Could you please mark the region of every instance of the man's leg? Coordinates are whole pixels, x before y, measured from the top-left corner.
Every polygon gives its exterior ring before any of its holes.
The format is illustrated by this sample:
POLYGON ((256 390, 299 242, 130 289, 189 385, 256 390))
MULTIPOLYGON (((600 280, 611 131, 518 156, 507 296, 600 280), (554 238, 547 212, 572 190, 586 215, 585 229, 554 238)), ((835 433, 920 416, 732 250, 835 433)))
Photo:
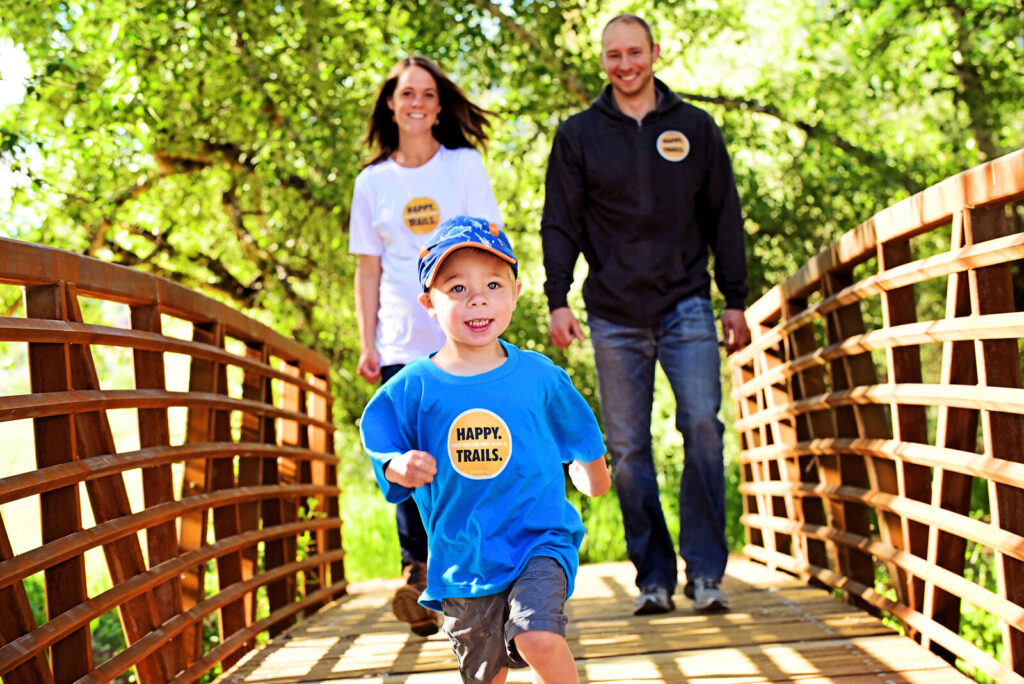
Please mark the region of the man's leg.
POLYGON ((622 513, 628 556, 637 569, 637 585, 642 592, 659 588, 667 591, 669 609, 677 581, 677 568, 674 547, 666 525, 660 502, 658 484, 652 455, 650 431, 655 361, 655 341, 651 330, 621 326, 590 316, 589 324, 601 400, 601 411, 611 457, 614 482, 622 513))
POLYGON ((684 439, 684 467, 679 489, 680 529, 680 555, 684 558, 688 587, 687 594, 692 596, 693 584, 699 578, 712 581, 716 587, 724 573, 729 551, 725 539, 725 491, 722 435, 724 428, 718 417, 721 401, 720 358, 714 315, 710 301, 701 297, 692 297, 682 301, 664 322, 659 339, 658 356, 672 387, 677 403, 676 424, 684 439))

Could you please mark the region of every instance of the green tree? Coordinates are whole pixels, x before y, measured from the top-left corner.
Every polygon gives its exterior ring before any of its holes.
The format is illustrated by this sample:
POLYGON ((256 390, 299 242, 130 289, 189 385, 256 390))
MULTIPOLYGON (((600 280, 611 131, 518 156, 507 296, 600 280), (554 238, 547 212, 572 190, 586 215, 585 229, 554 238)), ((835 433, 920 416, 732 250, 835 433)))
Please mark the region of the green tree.
POLYGON ((33 73, 24 103, 0 111, 0 158, 28 179, 0 209, 0 233, 152 271, 229 302, 330 357, 336 370, 339 422, 352 424, 371 390, 354 376, 358 349, 351 283, 355 261, 347 252, 347 225, 352 183, 367 155, 362 145, 367 113, 386 71, 400 57, 414 51, 434 58, 478 101, 497 113, 487 162, 502 210, 522 258, 526 291, 509 337, 518 344, 544 351, 569 368, 585 395, 596 403, 591 362, 580 348, 561 353, 547 343, 538 229, 547 152, 557 124, 597 95, 603 82, 597 59, 602 25, 618 11, 639 11, 650 20, 663 47, 657 72, 669 85, 716 116, 728 138, 746 215, 754 299, 830 241, 884 207, 958 171, 1021 146, 1024 141, 1024 22, 1016 0, 820 0, 597 2, 590 0, 487 1, 260 0, 57 2, 8 0, 0 34, 24 48, 33 73))

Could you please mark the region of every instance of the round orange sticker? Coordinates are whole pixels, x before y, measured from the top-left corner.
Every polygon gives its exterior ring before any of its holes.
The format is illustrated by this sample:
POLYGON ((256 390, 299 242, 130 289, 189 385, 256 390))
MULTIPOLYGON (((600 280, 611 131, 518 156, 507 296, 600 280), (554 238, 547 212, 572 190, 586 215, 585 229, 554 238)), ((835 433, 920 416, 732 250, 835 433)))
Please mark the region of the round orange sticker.
POLYGON ((690 144, 688 139, 682 132, 674 130, 666 130, 659 135, 656 143, 658 152, 665 160, 672 162, 679 162, 686 158, 690 150, 690 144))
POLYGON ((403 212, 403 218, 409 230, 417 234, 427 234, 431 232, 438 226, 440 218, 440 209, 435 201, 426 197, 419 197, 412 200, 405 205, 403 212))
POLYGON ((507 465, 512 449, 508 427, 502 419, 494 413, 484 409, 471 409, 460 414, 451 425, 448 440, 448 451, 451 462, 456 471, 466 477, 473 479, 488 479, 497 476, 507 465))

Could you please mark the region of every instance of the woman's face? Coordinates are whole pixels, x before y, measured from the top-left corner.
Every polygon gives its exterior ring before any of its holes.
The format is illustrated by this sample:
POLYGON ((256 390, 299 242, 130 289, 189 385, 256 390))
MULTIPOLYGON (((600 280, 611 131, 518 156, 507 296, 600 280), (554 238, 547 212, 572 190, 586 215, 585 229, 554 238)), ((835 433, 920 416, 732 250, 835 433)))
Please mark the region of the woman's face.
POLYGON ((417 134, 431 131, 441 110, 439 93, 433 76, 425 69, 416 65, 411 65, 402 72, 398 78, 394 93, 386 101, 392 111, 400 134, 417 134))

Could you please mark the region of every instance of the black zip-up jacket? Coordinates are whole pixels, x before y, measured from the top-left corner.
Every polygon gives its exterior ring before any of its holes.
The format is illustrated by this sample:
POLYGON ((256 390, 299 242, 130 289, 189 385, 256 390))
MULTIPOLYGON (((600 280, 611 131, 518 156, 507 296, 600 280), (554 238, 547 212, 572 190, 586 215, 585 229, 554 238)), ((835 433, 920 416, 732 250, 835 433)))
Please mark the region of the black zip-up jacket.
POLYGON ((639 122, 618 110, 609 85, 588 109, 565 120, 556 133, 547 169, 546 192, 541 229, 546 275, 545 289, 550 309, 566 306, 575 264, 581 251, 590 267, 582 292, 588 313, 617 324, 640 327, 656 325, 681 299, 696 294, 710 299, 709 251, 715 255, 715 280, 728 308, 744 309, 748 288, 742 216, 730 161, 720 129, 708 113, 683 101, 657 78, 658 105, 639 122))

